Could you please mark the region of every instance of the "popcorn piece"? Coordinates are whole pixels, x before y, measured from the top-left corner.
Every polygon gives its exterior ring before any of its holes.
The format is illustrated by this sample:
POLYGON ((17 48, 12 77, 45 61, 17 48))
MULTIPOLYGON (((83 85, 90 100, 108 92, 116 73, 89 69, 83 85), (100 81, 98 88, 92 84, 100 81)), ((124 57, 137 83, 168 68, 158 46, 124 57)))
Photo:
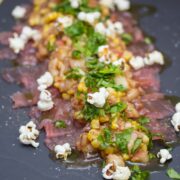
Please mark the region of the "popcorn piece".
POLYGON ((50 72, 45 72, 38 80, 37 78, 38 88, 39 92, 40 91, 44 90, 53 85, 53 80, 54 82, 53 77, 50 72))
POLYGON ((172 156, 167 149, 162 149, 157 153, 157 157, 160 158, 160 163, 163 164, 168 160, 172 159, 172 156))
POLYGON ((88 95, 87 102, 94 105, 94 106, 99 107, 103 107, 106 102, 106 100, 109 94, 107 90, 105 89, 107 88, 101 88, 100 87, 99 92, 93 93, 89 93, 88 95))
POLYGON ((26 13, 26 8, 21 6, 16 6, 13 10, 12 12, 12 16, 16 19, 20 19, 24 18, 24 17, 26 13))
POLYGON ((71 153, 71 148, 69 143, 65 143, 64 145, 56 145, 54 149, 55 153, 56 153, 56 157, 57 159, 60 158, 64 158, 64 160, 66 160, 68 155, 72 154, 71 153))
POLYGON ((39 132, 36 128, 36 126, 33 121, 30 121, 30 122, 25 125, 26 126, 21 126, 19 130, 20 135, 19 138, 20 142, 27 145, 32 145, 34 147, 38 147, 39 145, 40 144, 34 141, 38 138, 39 134, 39 132))
POLYGON ((49 91, 45 90, 44 90, 42 91, 41 91, 38 103, 37 104, 39 110, 43 111, 47 111, 53 108, 54 104, 52 100, 51 93, 49 91))

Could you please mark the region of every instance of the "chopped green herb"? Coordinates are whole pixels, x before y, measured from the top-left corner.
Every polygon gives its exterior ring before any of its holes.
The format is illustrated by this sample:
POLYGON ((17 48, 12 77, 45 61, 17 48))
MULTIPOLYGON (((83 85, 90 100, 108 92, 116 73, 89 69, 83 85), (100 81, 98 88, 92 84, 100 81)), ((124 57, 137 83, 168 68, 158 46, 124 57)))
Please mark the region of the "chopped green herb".
POLYGON ((73 6, 72 8, 69 0, 63 0, 63 1, 56 5, 53 9, 55 11, 61 12, 65 14, 67 14, 76 15, 78 11, 78 10, 73 8, 73 6))
POLYGON ((142 125, 144 125, 150 122, 150 119, 146 117, 142 117, 138 119, 138 122, 142 125))
POLYGON ((156 158, 156 155, 152 153, 149 153, 149 159, 151 160, 156 158))
POLYGON ((111 131, 107 128, 104 129, 102 134, 98 136, 98 140, 100 143, 101 149, 105 149, 110 146, 111 142, 111 131))
POLYGON ((152 40, 148 37, 147 36, 144 40, 145 43, 149 45, 150 44, 152 44, 152 40))
POLYGON ((78 50, 74 50, 72 53, 72 57, 76 59, 80 59, 81 57, 81 52, 78 50))
POLYGON ((176 172, 173 168, 169 168, 167 171, 167 175, 172 179, 180 179, 180 173, 176 172))
POLYGON ((124 111, 126 109, 127 105, 125 103, 121 102, 118 103, 110 107, 110 110, 109 110, 111 114, 112 114, 124 111))
POLYGON ((132 173, 131 180, 145 180, 149 179, 149 177, 150 173, 147 171, 143 171, 139 168, 140 167, 136 165, 132 167, 132 173))
POLYGON ((134 154, 139 148, 142 142, 142 139, 139 138, 137 139, 136 140, 133 147, 131 152, 134 154))
POLYGON ((133 128, 128 128, 130 129, 126 129, 120 133, 116 134, 116 144, 119 149, 122 153, 128 153, 128 149, 127 146, 129 141, 131 137, 132 131, 133 133, 133 128))
POLYGON ((61 120, 55 122, 55 127, 58 128, 66 128, 67 127, 67 123, 66 125, 65 121, 61 120))
POLYGON ((96 117, 99 116, 100 112, 100 109, 96 107, 95 106, 88 103, 86 103, 83 110, 82 109, 83 116, 86 121, 90 121, 96 117))
POLYGON ((70 37, 72 38, 76 38, 77 36, 81 36, 84 32, 85 34, 86 28, 86 27, 82 21, 77 21, 70 26, 65 29, 65 34, 70 37))
POLYGON ((133 40, 133 38, 131 34, 127 33, 123 33, 121 36, 122 40, 124 41, 126 45, 130 44, 133 40))
POLYGON ((82 78, 85 74, 80 68, 75 68, 71 69, 68 73, 67 71, 66 78, 69 79, 78 79, 82 78))

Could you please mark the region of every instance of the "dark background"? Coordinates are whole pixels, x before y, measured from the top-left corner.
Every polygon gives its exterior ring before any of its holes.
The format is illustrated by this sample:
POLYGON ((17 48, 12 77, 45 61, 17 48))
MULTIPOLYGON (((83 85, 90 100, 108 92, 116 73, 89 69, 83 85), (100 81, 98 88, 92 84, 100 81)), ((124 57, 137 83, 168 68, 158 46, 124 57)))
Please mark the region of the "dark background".
MULTIPOLYGON (((17 86, 8 84, 1 79, 0 80, 0 180, 54 180, 58 179, 67 180, 88 180, 92 179, 97 180, 102 179, 100 171, 94 167, 78 170, 67 169, 60 164, 60 162, 55 162, 49 157, 49 153, 43 144, 43 134, 41 134, 40 142, 40 146, 37 150, 30 147, 25 147, 20 144, 17 138, 19 134, 18 132, 19 126, 29 121, 27 116, 25 110, 20 110, 16 111, 11 109, 11 102, 9 96, 20 88, 17 86)), ((147 0, 134 0, 133 3, 140 3, 154 5, 157 9, 154 14, 140 19, 140 24, 146 33, 157 38, 156 44, 158 49, 165 53, 172 61, 171 66, 161 74, 162 91, 166 94, 180 96, 180 0, 157 0, 153 1, 147 0)), ((6 0, 0 7, 0 31, 9 30, 14 23, 14 21, 10 14, 14 6, 17 5, 28 2, 28 0, 6 0)), ((180 147, 173 149, 173 161, 165 165, 173 168, 180 172, 180 147)), ((160 179, 165 180, 169 179, 165 174, 165 170, 160 172, 153 172, 151 176, 151 180, 156 180, 160 179)), ((10 66, 8 62, 2 61, 4 62, 0 62, 0 71, 5 67, 10 66)))

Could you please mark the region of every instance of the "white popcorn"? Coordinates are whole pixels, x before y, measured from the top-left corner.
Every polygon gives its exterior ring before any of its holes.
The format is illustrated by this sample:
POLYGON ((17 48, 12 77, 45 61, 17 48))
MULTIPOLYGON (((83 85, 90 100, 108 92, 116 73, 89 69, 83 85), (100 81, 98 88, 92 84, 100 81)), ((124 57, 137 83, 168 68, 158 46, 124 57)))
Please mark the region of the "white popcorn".
POLYGON ((157 153, 157 157, 160 158, 160 163, 163 164, 168 160, 172 159, 172 156, 167 149, 162 149, 157 153))
POLYGON ((114 0, 100 0, 99 4, 100 2, 100 4, 113 10, 114 8, 114 0))
POLYGON ((39 31, 37 30, 35 30, 28 26, 25 26, 22 31, 20 35, 19 36, 15 33, 13 38, 9 38, 9 45, 12 50, 13 48, 13 51, 17 54, 22 50, 24 49, 26 44, 29 41, 27 40, 33 39, 35 41, 39 40, 41 37, 41 35, 39 31))
POLYGON ((130 178, 131 174, 131 172, 129 168, 127 167, 118 166, 117 164, 109 163, 111 164, 107 164, 103 169, 102 172, 102 176, 106 179, 121 180, 128 180, 130 178))
POLYGON ((19 139, 21 143, 28 145, 32 145, 34 147, 38 147, 39 145, 40 144, 34 141, 38 138, 39 134, 39 132, 36 128, 36 126, 33 121, 30 121, 30 122, 25 125, 26 126, 21 126, 19 130, 20 136, 19 134, 19 139))
POLYGON ((103 35, 106 35, 106 28, 104 24, 100 22, 101 23, 97 23, 95 26, 95 31, 103 35))
POLYGON ((39 110, 43 111, 47 111, 53 108, 54 104, 52 100, 51 93, 49 91, 45 90, 44 90, 42 91, 41 91, 38 103, 37 104, 39 110))
POLYGON ((95 31, 100 33, 106 36, 113 36, 117 34, 119 35, 123 33, 124 33, 124 31, 123 24, 120 22, 114 22, 114 24, 111 20, 107 20, 105 24, 101 23, 97 23, 95 26, 95 31))
POLYGON ((111 167, 113 167, 113 164, 111 163, 109 164, 107 164, 102 170, 102 174, 103 178, 108 179, 113 179, 113 170, 112 172, 111 167), (107 173, 107 172, 111 172, 112 173, 107 173))
POLYGON ((78 12, 77 18, 82 21, 88 22, 90 24, 94 24, 97 19, 100 18, 101 14, 100 12, 90 12, 88 13, 84 12, 80 12, 79 14, 78 12))
POLYGON ((129 61, 131 62, 129 62, 132 67, 136 70, 143 68, 145 66, 144 62, 144 58, 139 56, 135 57, 134 57, 129 61))
POLYGON ((113 65, 117 66, 121 66, 123 64, 124 60, 124 59, 121 58, 117 60, 112 63, 113 65))
POLYGON ((176 104, 175 108, 176 112, 180 112, 180 102, 176 104))
POLYGON ((69 16, 61 16, 63 17, 59 17, 57 20, 57 23, 61 25, 62 25, 63 28, 66 28, 72 25, 73 23, 73 18, 69 16))
POLYGON ((32 27, 26 26, 25 26, 22 31, 21 35, 20 36, 23 40, 27 42, 28 40, 33 39, 35 41, 40 40, 41 39, 41 35, 39 31, 31 28, 32 27))
POLYGON ((71 7, 75 9, 76 9, 80 6, 81 2, 81 0, 70 0, 71 7))
POLYGON ((119 34, 125 33, 124 32, 123 24, 120 22, 115 22, 113 26, 114 26, 115 33, 116 32, 119 34))
POLYGON ((20 19, 24 18, 24 17, 26 13, 26 8, 21 6, 16 6, 13 10, 12 12, 12 16, 16 19, 20 19))
POLYGON ((116 170, 113 174, 113 180, 128 180, 130 178, 131 174, 131 172, 129 168, 127 167, 116 166, 116 170))
POLYGON ((120 11, 125 11, 130 9, 130 1, 128 0, 114 0, 114 3, 120 11))
POLYGON ((13 38, 9 38, 9 45, 12 50, 13 48, 13 51, 17 54, 22 50, 24 49, 26 42, 15 33, 13 38))
POLYGON ((71 149, 70 144, 68 143, 63 144, 65 145, 56 145, 54 149, 54 150, 56 154, 56 158, 58 159, 59 158, 64 158, 64 160, 66 160, 68 155, 70 155, 72 150, 71 149))
POLYGON ((107 45, 101 45, 103 46, 99 46, 98 50, 99 62, 102 62, 106 64, 110 64, 111 63, 110 54, 109 46, 107 45))
POLYGON ((102 87, 104 88, 100 88, 99 91, 100 92, 90 93, 88 95, 87 102, 94 105, 95 106, 100 108, 104 106, 106 102, 106 100, 109 95, 108 90, 107 92, 106 88, 102 87))
POLYGON ((148 58, 150 62, 153 62, 153 64, 156 63, 162 65, 164 64, 164 58, 161 52, 154 50, 156 51, 154 51, 150 53, 149 53, 147 58, 148 58))
POLYGON ((179 132, 180 130, 180 112, 176 112, 173 116, 171 122, 174 127, 175 131, 179 132))
POLYGON ((53 77, 50 72, 45 72, 38 80, 37 78, 38 88, 39 92, 40 91, 44 90, 53 85, 53 80, 54 82, 53 77))

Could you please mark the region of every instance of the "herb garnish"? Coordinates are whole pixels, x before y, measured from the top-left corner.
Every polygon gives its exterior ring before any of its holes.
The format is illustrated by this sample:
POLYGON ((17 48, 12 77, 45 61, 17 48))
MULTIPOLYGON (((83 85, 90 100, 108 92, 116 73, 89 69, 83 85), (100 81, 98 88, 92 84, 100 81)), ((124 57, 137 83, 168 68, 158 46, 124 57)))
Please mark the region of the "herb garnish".
POLYGON ((67 127, 67 123, 66 125, 65 121, 61 120, 59 120, 55 122, 55 127, 58 128, 66 128, 67 127))
POLYGON ((167 170, 167 174, 170 178, 175 179, 180 179, 180 173, 176 172, 173 168, 170 168, 167 170))
POLYGON ((143 171, 139 168, 140 167, 136 165, 132 167, 132 173, 131 180, 145 180, 149 179, 149 177, 150 173, 147 171, 143 171))

